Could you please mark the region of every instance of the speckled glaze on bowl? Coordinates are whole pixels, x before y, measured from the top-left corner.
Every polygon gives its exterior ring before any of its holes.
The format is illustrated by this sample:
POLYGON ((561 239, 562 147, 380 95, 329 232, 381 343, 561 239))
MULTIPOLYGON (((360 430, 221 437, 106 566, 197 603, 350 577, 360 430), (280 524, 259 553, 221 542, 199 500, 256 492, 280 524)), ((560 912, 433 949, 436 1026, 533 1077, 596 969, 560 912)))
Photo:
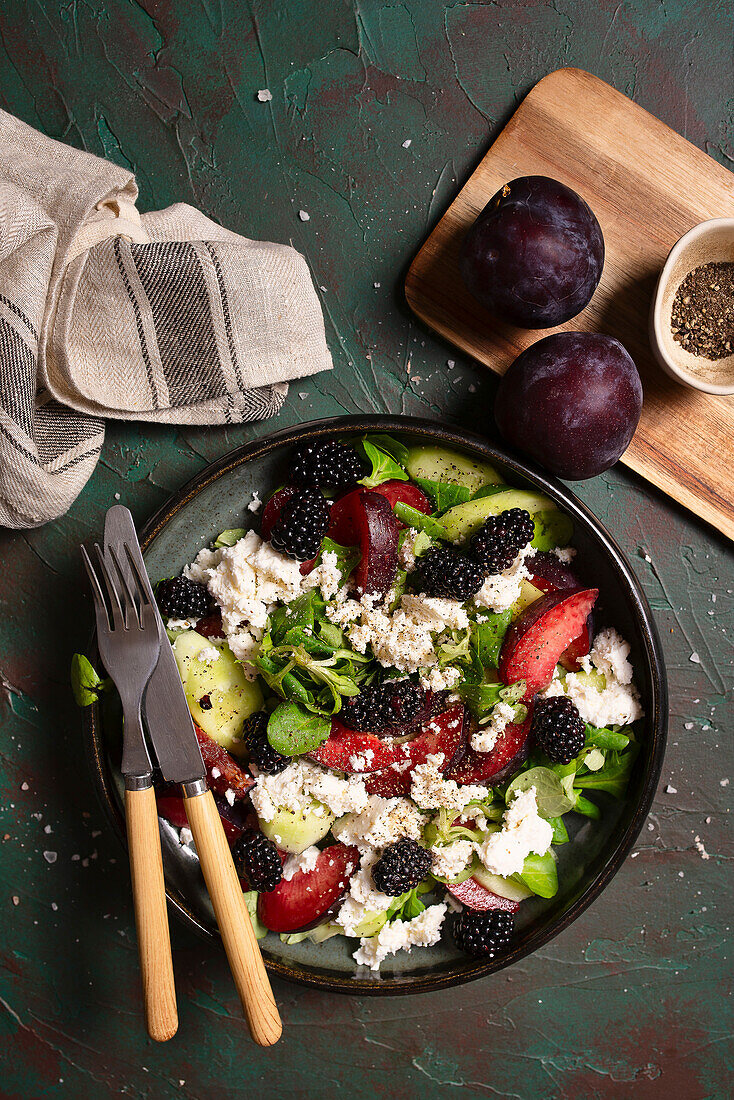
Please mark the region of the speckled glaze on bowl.
MULTIPOLYGON (((558 849, 560 893, 552 900, 530 899, 520 907, 513 947, 493 962, 470 959, 458 952, 447 931, 439 945, 389 957, 378 975, 356 967, 351 956, 356 943, 339 936, 317 946, 307 941, 289 947, 271 932, 261 944, 268 970, 284 978, 335 992, 363 995, 415 993, 434 990, 477 979, 514 963, 554 938, 600 895, 624 861, 644 823, 656 789, 664 755, 667 721, 667 688, 659 641, 647 601, 623 553, 591 512, 557 481, 547 478, 473 434, 426 420, 385 417, 349 417, 313 422, 251 442, 215 462, 171 498, 140 533, 147 568, 153 580, 176 573, 224 528, 253 525, 258 521, 244 508, 255 488, 262 496, 286 479, 289 448, 304 441, 373 431, 388 432, 410 442, 452 446, 494 464, 512 485, 542 490, 575 520, 576 565, 582 578, 600 588, 597 623, 617 626, 632 645, 632 659, 646 715, 642 745, 625 801, 617 804, 605 796, 604 814, 600 822, 569 815, 572 842, 558 849)), ((172 909, 191 927, 207 937, 218 934, 196 858, 179 846, 175 830, 163 822, 161 826, 168 899, 172 909)), ((120 722, 115 700, 84 711, 93 770, 104 804, 116 828, 124 836, 120 758, 120 722)))

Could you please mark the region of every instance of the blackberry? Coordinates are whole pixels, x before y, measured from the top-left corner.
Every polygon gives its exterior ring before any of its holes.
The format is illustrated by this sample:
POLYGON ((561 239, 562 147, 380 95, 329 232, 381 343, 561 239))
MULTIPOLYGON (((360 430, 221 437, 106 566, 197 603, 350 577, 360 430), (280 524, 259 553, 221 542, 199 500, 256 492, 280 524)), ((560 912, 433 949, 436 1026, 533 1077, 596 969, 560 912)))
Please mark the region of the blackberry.
POLYGON ((529 513, 525 509, 514 508, 488 518, 480 529, 471 539, 469 552, 474 559, 478 561, 487 573, 496 574, 510 567, 518 554, 534 537, 534 523, 529 513))
POLYGON ((426 694, 420 686, 408 680, 402 680, 396 682, 366 687, 357 696, 344 699, 339 717, 341 723, 351 729, 380 733, 398 727, 410 726, 422 713, 426 700, 426 694))
POLYGON ((480 911, 465 909, 455 919, 453 925, 453 937, 458 947, 469 955, 488 958, 492 958, 509 945, 514 929, 514 918, 512 913, 499 909, 480 911))
POLYGON ((429 872, 432 862, 432 858, 430 852, 418 844, 415 840, 404 837, 386 848, 372 868, 372 878, 376 889, 392 897, 397 897, 419 885, 429 872))
POLYGON ((277 522, 271 531, 270 540, 274 548, 299 561, 307 561, 317 556, 323 539, 329 527, 330 506, 318 489, 308 488, 295 494, 284 504, 277 522))
POLYGON ((536 703, 531 728, 531 732, 537 744, 553 762, 565 765, 579 755, 585 744, 585 725, 575 704, 568 697, 558 696, 540 700, 536 703))
POLYGON ((211 600, 206 586, 198 582, 193 581, 184 576, 159 581, 154 594, 162 613, 169 618, 179 619, 190 618, 200 619, 206 616, 210 610, 211 600))
POLYGON ((275 843, 267 838, 260 832, 254 829, 246 829, 232 848, 232 856, 238 876, 246 880, 250 888, 259 892, 270 892, 282 881, 282 868, 281 859, 275 843))
POLYGON ((267 736, 268 715, 264 712, 258 712, 251 715, 245 720, 242 737, 248 748, 250 760, 258 767, 259 771, 269 774, 275 774, 284 770, 291 762, 291 758, 280 754, 270 743, 267 736))
POLYGON ((291 481, 296 484, 332 489, 343 489, 354 485, 365 472, 363 463, 356 451, 351 447, 338 440, 328 440, 324 442, 306 444, 298 449, 293 456, 291 466, 291 481))
POLYGON ((483 569, 474 559, 448 547, 440 547, 430 551, 420 558, 415 577, 418 590, 430 596, 451 598, 463 602, 478 592, 484 581, 483 569))

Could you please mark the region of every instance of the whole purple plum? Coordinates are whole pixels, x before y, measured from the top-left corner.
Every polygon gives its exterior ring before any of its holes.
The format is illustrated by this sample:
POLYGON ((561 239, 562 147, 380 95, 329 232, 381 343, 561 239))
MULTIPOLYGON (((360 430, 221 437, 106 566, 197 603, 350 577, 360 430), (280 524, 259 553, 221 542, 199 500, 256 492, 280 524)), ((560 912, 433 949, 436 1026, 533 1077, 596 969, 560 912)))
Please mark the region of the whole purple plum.
POLYGON ((581 197, 562 183, 544 176, 526 176, 506 183, 487 204, 465 237, 459 259, 461 276, 467 288, 478 301, 501 320, 529 328, 551 327, 569 320, 586 306, 594 293, 602 272, 605 253, 603 234, 593 211, 581 197))
POLYGON ((541 339, 518 356, 501 380, 495 402, 496 422, 504 438, 519 450, 531 456, 552 473, 569 480, 580 480, 594 476, 613 465, 629 445, 639 420, 643 398, 642 386, 635 363, 619 341, 607 335, 579 332, 561 332, 541 339))

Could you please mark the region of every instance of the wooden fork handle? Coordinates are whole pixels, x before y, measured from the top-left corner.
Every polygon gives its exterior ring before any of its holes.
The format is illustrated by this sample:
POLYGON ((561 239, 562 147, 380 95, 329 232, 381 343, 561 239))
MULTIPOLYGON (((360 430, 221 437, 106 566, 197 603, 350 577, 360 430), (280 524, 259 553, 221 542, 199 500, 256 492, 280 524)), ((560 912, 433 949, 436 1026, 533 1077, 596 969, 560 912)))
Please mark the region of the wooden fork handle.
POLYGON ((241 884, 235 870, 231 854, 211 792, 207 790, 188 797, 184 790, 184 804, 204 876, 233 976, 245 1013, 253 1040, 263 1047, 271 1046, 281 1037, 282 1025, 268 977, 245 903, 241 884))
POLYGON ((177 1032, 178 1020, 159 830, 154 790, 152 786, 125 790, 125 801, 130 864, 147 1030, 153 1039, 160 1042, 168 1041, 177 1032))

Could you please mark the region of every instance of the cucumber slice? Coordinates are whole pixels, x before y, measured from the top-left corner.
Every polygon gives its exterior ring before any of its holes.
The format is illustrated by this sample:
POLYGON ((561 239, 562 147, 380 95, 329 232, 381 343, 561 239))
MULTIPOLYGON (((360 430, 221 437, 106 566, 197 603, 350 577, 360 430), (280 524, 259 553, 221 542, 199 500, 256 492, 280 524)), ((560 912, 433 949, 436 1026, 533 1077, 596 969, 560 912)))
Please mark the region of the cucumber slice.
POLYGON ((317 944, 321 943, 335 936, 344 934, 344 930, 338 925, 331 923, 325 923, 311 930, 308 934, 308 938, 313 942, 317 944))
POLYGON ((503 481, 496 470, 489 464, 472 459, 460 452, 440 447, 410 447, 405 463, 406 470, 412 478, 443 482, 465 486, 473 493, 486 484, 497 484, 503 481))
POLYGON ((269 821, 259 820, 260 828, 264 835, 275 842, 280 849, 292 854, 299 854, 325 837, 329 831, 334 821, 334 816, 325 806, 312 799, 313 810, 295 812, 282 807, 277 810, 273 818, 269 821))
MULTIPOLYGON (((598 692, 602 692, 606 687, 606 679, 603 673, 595 668, 588 672, 580 671, 573 674, 578 682, 589 687, 595 688, 598 692)), ((567 675, 564 669, 562 679, 567 675)))
POLYGON ((520 902, 532 896, 532 891, 522 884, 492 873, 483 868, 479 868, 474 873, 473 877, 489 891, 508 900, 520 902))
POLYGON ((247 717, 262 707, 263 699, 259 684, 246 680, 242 667, 225 644, 220 643, 214 647, 220 650, 220 658, 213 662, 200 661, 197 656, 203 651, 212 647, 213 643, 194 631, 188 631, 178 636, 173 647, 192 716, 201 729, 226 749, 236 755, 241 755, 245 752, 241 737, 242 726, 247 717), (211 707, 205 710, 200 707, 200 700, 208 695, 211 707))
POLYGON ((444 514, 440 521, 445 530, 447 539, 454 542, 459 542, 469 538, 478 530, 489 516, 498 514, 512 508, 523 508, 533 515, 539 512, 547 514, 554 513, 560 516, 550 499, 544 495, 530 490, 509 489, 502 492, 478 498, 456 506, 444 514))
POLYGON ((389 915, 385 912, 367 912, 356 926, 351 934, 355 937, 369 937, 377 934, 387 922, 389 915))
POLYGON ((512 607, 512 618, 515 619, 531 604, 542 597, 545 593, 541 590, 533 585, 528 579, 522 579, 519 598, 512 607))
POLYGON ((555 509, 550 509, 534 513, 535 533, 532 543, 532 548, 543 551, 548 551, 558 547, 567 546, 573 535, 573 523, 568 515, 555 509))

